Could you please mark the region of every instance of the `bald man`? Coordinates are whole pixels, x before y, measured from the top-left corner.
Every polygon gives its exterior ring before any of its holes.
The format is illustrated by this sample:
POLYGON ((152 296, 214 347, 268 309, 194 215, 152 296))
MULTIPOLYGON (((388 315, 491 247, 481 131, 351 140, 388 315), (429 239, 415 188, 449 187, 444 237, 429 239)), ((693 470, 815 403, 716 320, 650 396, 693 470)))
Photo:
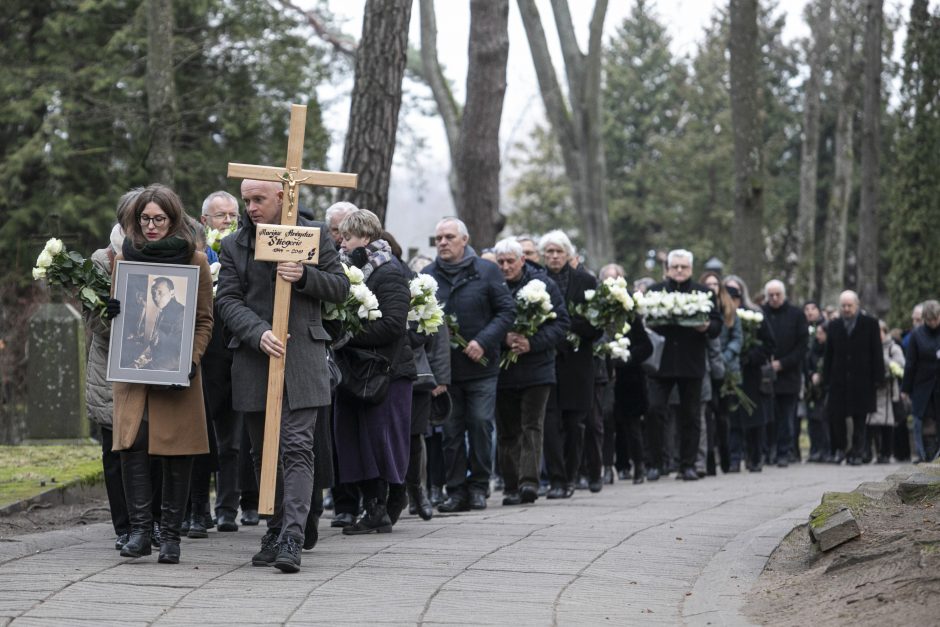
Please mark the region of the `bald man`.
POLYGON ((831 434, 832 459, 834 463, 840 463, 845 459, 849 465, 858 465, 862 463, 865 435, 866 416, 876 410, 876 390, 884 381, 884 359, 879 326, 876 319, 861 312, 858 295, 849 289, 840 295, 840 317, 830 322, 823 367, 823 385, 828 388, 828 410, 831 434), (852 448, 847 450, 846 420, 850 416, 853 423, 852 448))
POLYGON ((233 336, 228 345, 234 351, 232 371, 232 403, 234 410, 243 412, 251 441, 256 473, 260 473, 269 364, 272 359, 285 359, 285 367, 275 514, 268 520, 268 530, 261 542, 261 550, 251 559, 254 566, 274 566, 285 572, 299 571, 301 550, 314 536, 317 527, 308 524, 314 483, 314 431, 318 415, 331 402, 330 377, 327 361, 327 344, 331 338, 322 325, 321 306, 322 301, 342 303, 348 294, 349 285, 326 224, 298 217, 298 226, 320 226, 320 254, 318 265, 258 261, 254 259, 256 224, 280 224, 283 201, 283 186, 272 182, 245 180, 240 187, 246 210, 237 233, 223 239, 220 256, 221 266, 216 302, 221 318, 233 336), (276 337, 272 330, 274 302, 275 274, 293 286, 287 337, 276 337))
POLYGON ((770 280, 764 287, 765 302, 762 309, 775 338, 775 349, 771 364, 777 376, 773 384, 773 422, 768 427, 768 443, 771 448, 771 455, 767 463, 775 463, 780 467, 786 467, 790 461, 800 461, 800 455, 798 446, 800 427, 797 411, 802 381, 802 371, 808 344, 808 323, 802 310, 788 302, 785 284, 778 280, 770 280))

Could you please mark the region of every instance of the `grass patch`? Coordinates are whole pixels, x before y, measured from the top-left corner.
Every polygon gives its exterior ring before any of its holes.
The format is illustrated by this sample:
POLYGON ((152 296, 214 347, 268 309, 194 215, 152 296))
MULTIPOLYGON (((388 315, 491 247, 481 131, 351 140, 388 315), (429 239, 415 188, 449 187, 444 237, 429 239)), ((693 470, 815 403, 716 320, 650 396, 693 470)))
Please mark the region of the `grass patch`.
POLYGON ((0 446, 0 507, 32 497, 51 488, 74 482, 94 483, 100 480, 103 475, 100 444, 91 441, 87 444, 0 446))

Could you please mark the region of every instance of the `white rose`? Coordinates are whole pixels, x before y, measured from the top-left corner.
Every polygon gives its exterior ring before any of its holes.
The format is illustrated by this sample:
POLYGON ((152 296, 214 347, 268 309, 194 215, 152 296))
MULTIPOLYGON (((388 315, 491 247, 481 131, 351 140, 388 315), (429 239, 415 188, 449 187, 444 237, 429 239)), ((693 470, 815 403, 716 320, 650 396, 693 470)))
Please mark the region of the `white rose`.
POLYGON ((46 269, 43 267, 36 267, 32 269, 32 275, 34 280, 39 280, 45 278, 46 274, 46 269))
POLYGON ((585 290, 584 295, 586 301, 590 301, 594 299, 596 292, 595 290, 585 290))
POLYGON ((52 256, 56 255, 63 251, 64 247, 63 243, 60 239, 52 238, 47 241, 45 246, 45 250, 49 251, 52 256))
POLYGON ((351 284, 361 284, 364 280, 364 275, 362 271, 358 268, 354 266, 348 266, 344 268, 347 276, 351 284))
POLYGON ((47 268, 51 265, 53 260, 52 256, 48 250, 44 249, 39 255, 37 259, 36 266, 42 268, 47 268))
POLYGON ((368 312, 368 320, 373 321, 378 319, 382 317, 382 313, 380 310, 376 309, 368 312))

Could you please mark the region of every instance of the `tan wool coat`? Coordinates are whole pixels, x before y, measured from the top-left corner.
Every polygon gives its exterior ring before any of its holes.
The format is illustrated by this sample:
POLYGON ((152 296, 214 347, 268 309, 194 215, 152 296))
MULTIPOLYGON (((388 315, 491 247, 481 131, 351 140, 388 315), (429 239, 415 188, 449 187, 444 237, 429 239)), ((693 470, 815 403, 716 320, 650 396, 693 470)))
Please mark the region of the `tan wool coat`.
MULTIPOLYGON (((113 383, 114 418, 113 423, 113 451, 123 450, 131 447, 137 435, 146 405, 149 416, 149 454, 154 455, 195 455, 209 452, 207 429, 202 387, 200 362, 210 339, 213 325, 213 305, 212 278, 206 255, 201 252, 195 252, 189 264, 199 266, 199 282, 193 346, 191 361, 198 367, 189 387, 181 390, 166 389, 142 384, 118 382, 113 383)), ((119 254, 115 261, 123 259, 119 254)))

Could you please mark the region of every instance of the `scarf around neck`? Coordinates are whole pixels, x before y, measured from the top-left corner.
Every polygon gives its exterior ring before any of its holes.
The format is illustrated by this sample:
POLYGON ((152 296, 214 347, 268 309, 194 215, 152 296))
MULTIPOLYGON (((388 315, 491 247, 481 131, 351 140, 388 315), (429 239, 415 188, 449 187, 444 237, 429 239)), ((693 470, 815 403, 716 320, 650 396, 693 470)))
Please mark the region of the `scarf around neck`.
POLYGON ((467 245, 464 251, 464 255, 462 259, 456 262, 449 262, 438 257, 436 261, 438 266, 444 274, 452 277, 458 274, 472 265, 477 255, 475 251, 471 246, 467 245))
MULTIPOLYGON (((368 280, 374 270, 391 261, 393 257, 392 251, 387 241, 381 239, 370 243, 364 249, 367 256, 368 260, 361 268, 364 276, 364 280, 368 280)), ((342 253, 341 257, 344 262, 348 264, 357 265, 346 253, 342 253)))
POLYGON ((184 265, 190 262, 193 252, 188 241, 176 236, 169 236, 160 240, 145 243, 143 247, 137 248, 130 237, 125 237, 122 248, 123 255, 126 260, 131 261, 154 263, 184 265))

